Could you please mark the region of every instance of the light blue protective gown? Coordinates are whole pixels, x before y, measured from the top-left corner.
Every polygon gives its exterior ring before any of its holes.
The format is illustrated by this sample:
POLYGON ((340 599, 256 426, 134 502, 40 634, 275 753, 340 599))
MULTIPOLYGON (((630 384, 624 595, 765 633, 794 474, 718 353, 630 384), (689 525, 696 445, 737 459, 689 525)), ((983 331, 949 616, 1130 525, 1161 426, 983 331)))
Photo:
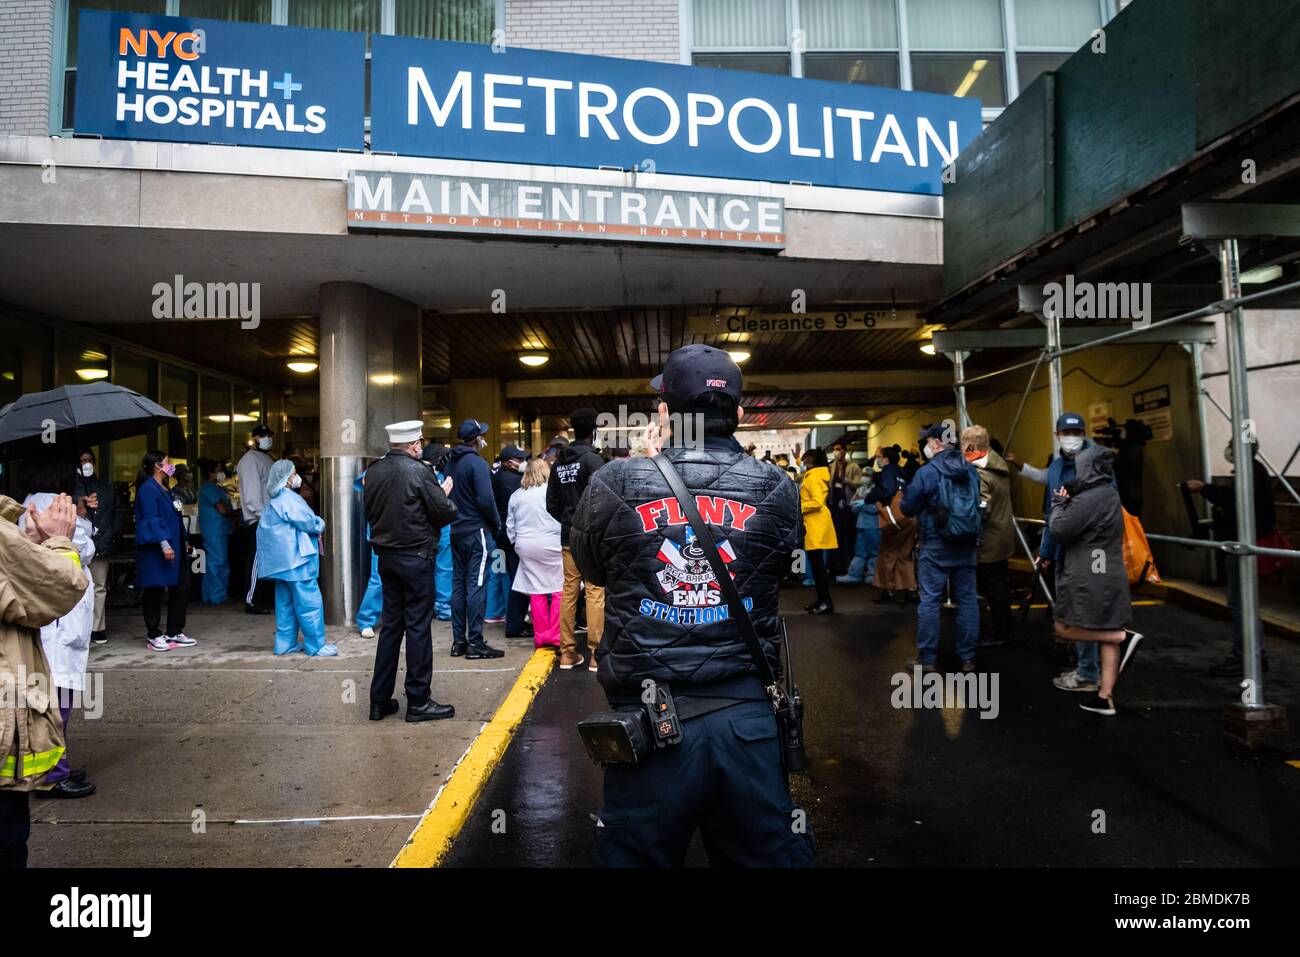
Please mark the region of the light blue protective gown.
POLYGON ((257 529, 257 557, 259 578, 276 580, 276 633, 274 651, 278 656, 296 650, 298 630, 302 631, 306 654, 314 656, 330 646, 326 643, 322 599, 318 584, 319 568, 318 540, 325 523, 299 495, 281 487, 275 492, 265 508, 257 529))

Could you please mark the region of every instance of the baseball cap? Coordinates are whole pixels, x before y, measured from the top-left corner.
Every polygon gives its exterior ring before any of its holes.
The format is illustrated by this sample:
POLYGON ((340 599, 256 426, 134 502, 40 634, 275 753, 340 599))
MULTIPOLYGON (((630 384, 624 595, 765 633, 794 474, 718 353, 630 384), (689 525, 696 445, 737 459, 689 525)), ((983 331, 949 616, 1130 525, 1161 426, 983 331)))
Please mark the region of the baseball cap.
POLYGON ((489 424, 472 419, 466 419, 461 424, 458 430, 458 438, 462 440, 466 440, 484 435, 489 431, 489 424))
POLYGON ((1076 429, 1086 431, 1086 427, 1084 419, 1080 414, 1071 412, 1065 412, 1057 419, 1055 431, 1059 432, 1071 429, 1076 429))
POLYGON ((514 459, 527 460, 531 455, 513 444, 508 444, 502 448, 499 458, 502 462, 514 459))
POLYGON ((742 389, 742 374, 737 364, 726 352, 708 345, 694 344, 682 347, 672 352, 665 363, 663 372, 651 380, 651 385, 672 408, 683 409, 691 407, 699 396, 708 392, 720 392, 730 395, 739 402, 742 389))
POLYGON ((259 424, 250 431, 251 435, 256 437, 269 436, 273 434, 272 430, 265 424, 259 424))
POLYGON ((948 426, 941 422, 923 426, 919 434, 919 440, 922 444, 932 438, 938 439, 946 444, 948 441, 945 434, 948 426))

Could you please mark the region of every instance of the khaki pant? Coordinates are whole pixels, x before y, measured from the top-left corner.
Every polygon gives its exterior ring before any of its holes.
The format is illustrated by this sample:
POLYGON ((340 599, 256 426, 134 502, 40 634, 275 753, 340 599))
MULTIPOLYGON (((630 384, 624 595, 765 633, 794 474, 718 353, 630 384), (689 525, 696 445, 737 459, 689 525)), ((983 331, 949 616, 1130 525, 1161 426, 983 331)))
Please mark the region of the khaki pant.
MULTIPOLYGON (((564 581, 561 615, 561 653, 571 655, 576 654, 575 628, 579 587, 582 577, 569 549, 566 545, 563 549, 564 581)), ((604 620, 604 589, 586 582, 587 644, 593 654, 602 639, 604 620)))
POLYGON ((90 572, 94 587, 94 608, 92 632, 106 632, 106 615, 105 611, 107 591, 107 584, 110 567, 107 560, 93 559, 90 565, 90 572))

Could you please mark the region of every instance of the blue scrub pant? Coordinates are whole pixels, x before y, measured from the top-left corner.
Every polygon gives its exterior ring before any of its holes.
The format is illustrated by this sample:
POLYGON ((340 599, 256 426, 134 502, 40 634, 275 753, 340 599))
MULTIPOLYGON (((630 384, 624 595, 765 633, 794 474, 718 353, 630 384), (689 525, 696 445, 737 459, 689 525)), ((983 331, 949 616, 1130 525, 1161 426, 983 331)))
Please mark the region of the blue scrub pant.
POLYGON ((941 610, 945 597, 945 586, 950 586, 952 602, 957 605, 957 653, 963 662, 974 660, 979 636, 979 611, 976 583, 977 565, 943 566, 928 555, 923 548, 917 562, 917 576, 920 601, 917 613, 917 640, 918 658, 922 663, 933 664, 937 656, 939 643, 941 610))
POLYGON ((453 647, 478 646, 483 644, 483 622, 486 605, 487 572, 490 558, 485 531, 481 529, 452 539, 453 577, 451 602, 452 640, 453 647))
POLYGON ((699 828, 704 847, 713 866, 742 867, 807 867, 813 865, 815 845, 811 828, 793 806, 782 764, 775 717, 768 701, 746 701, 683 722, 683 742, 654 752, 635 765, 611 765, 605 768, 603 799, 596 836, 599 863, 606 867, 681 867, 694 832, 699 828))
POLYGON ((317 580, 289 581, 277 579, 275 584, 276 617, 275 654, 282 655, 296 649, 298 630, 302 631, 306 653, 314 657, 326 643, 322 598, 317 580))
POLYGON ((368 584, 356 616, 356 625, 359 630, 374 627, 379 621, 382 611, 382 583, 378 568, 378 555, 372 548, 371 553, 371 570, 368 584))
POLYGON ((511 577, 508 571, 504 570, 499 571, 495 570, 497 564, 490 550, 488 558, 489 567, 485 616, 489 619, 505 619, 511 590, 511 577))
POLYGON ((876 558, 878 554, 880 541, 880 532, 878 527, 863 528, 858 526, 855 542, 855 554, 846 574, 849 579, 856 581, 869 581, 873 579, 876 558))
POLYGON ((229 534, 203 533, 203 544, 206 555, 205 562, 206 568, 202 583, 202 601, 206 604, 221 604, 227 600, 230 572, 228 545, 229 534))
POLYGON ((445 526, 442 531, 438 547, 435 570, 435 616, 437 620, 446 621, 451 620, 451 600, 453 576, 453 561, 450 540, 450 526, 445 526))

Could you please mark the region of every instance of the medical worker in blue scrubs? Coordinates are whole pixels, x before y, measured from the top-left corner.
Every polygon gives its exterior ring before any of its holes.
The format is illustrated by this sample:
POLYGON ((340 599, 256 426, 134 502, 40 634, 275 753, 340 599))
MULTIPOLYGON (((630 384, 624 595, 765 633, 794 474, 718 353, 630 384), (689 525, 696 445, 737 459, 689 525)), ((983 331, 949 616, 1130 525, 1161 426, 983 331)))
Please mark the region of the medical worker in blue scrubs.
POLYGON ((297 635, 301 628, 304 642, 303 649, 310 656, 332 657, 338 655, 337 646, 326 642, 322 598, 319 588, 319 539, 325 523, 295 490, 302 482, 290 460, 279 460, 272 465, 266 484, 267 502, 257 529, 257 558, 259 578, 275 580, 276 620, 275 654, 280 655, 298 650, 297 635))
MULTIPOLYGON (((356 625, 362 638, 376 638, 375 628, 382 613, 382 584, 378 569, 378 554, 372 547, 370 561, 370 577, 356 616, 356 625)), ((360 497, 364 490, 365 472, 354 482, 354 490, 360 497)), ((370 529, 367 523, 365 530, 366 542, 370 541, 370 529)))
POLYGON ((203 483, 198 492, 199 522, 205 556, 205 569, 202 585, 202 600, 204 604, 223 604, 227 599, 230 569, 228 554, 228 541, 233 529, 234 508, 228 493, 220 484, 226 477, 218 462, 201 457, 197 462, 203 483))

